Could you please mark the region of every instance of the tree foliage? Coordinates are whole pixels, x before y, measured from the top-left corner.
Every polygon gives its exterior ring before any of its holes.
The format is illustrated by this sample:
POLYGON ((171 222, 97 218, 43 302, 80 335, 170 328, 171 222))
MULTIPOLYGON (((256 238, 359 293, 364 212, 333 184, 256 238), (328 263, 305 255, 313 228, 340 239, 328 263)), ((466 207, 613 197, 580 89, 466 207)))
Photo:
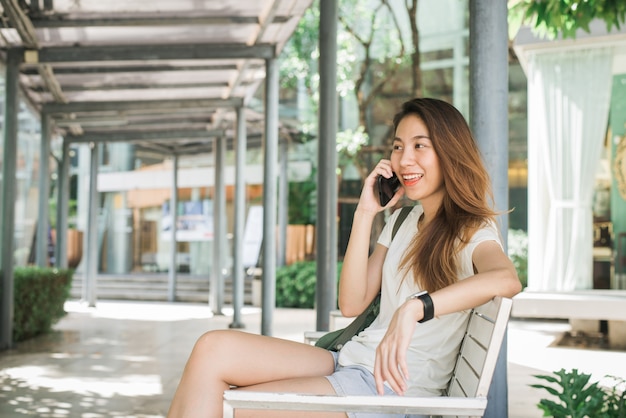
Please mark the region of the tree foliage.
MULTIPOLYGON (((356 103, 358 123, 338 133, 338 152, 340 156, 340 170, 343 164, 354 164, 363 177, 370 169, 361 147, 367 147, 378 140, 372 136, 370 114, 373 101, 380 96, 386 86, 396 78, 400 70, 410 69, 412 78, 412 92, 416 95, 421 95, 421 73, 419 67, 419 35, 417 31, 417 0, 408 0, 398 5, 387 0, 364 2, 357 0, 340 0, 338 4, 337 63, 337 92, 350 103, 356 103), (408 36, 403 32, 403 28, 412 31, 408 36)), ((319 0, 316 0, 305 13, 293 35, 281 54, 281 86, 292 89, 305 88, 310 112, 309 118, 301 114, 299 129, 313 133, 316 122, 315 118, 319 102, 318 90, 319 82, 318 66, 319 0)))
POLYGON ((607 31, 611 31, 614 27, 619 29, 626 20, 626 2, 622 0, 509 0, 509 20, 512 27, 517 27, 522 24, 530 24, 539 35, 555 38, 560 35, 565 38, 575 38, 577 30, 581 29, 589 33, 591 22, 596 19, 602 20, 606 23, 607 31))
MULTIPOLYGON (((296 91, 300 87, 305 87, 312 116, 316 115, 319 99, 319 75, 318 71, 319 57, 319 23, 320 17, 319 0, 316 0, 305 12, 298 24, 292 36, 285 46, 280 58, 280 78, 282 87, 296 91)), ((345 33, 339 32, 337 36, 338 40, 337 51, 337 88, 341 95, 345 95, 355 87, 351 77, 355 63, 356 57, 353 46, 345 33)))

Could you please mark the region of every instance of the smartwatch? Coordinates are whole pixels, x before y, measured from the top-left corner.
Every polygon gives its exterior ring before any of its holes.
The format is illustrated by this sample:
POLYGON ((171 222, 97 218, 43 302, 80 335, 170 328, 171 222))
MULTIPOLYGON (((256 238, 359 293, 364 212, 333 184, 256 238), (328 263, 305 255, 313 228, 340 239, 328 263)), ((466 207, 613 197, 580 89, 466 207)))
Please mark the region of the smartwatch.
POLYGON ((406 300, 417 299, 421 300, 423 304, 424 310, 423 318, 417 322, 422 323, 432 319, 434 316, 434 307, 433 302, 430 296, 427 291, 420 291, 409 296, 406 300))

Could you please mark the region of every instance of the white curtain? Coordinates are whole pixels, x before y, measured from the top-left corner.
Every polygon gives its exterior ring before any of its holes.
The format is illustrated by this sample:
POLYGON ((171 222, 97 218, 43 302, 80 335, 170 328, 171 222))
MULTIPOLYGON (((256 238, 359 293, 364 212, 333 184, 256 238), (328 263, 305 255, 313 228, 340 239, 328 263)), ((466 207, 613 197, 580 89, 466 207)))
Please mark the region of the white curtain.
POLYGON ((594 179, 606 132, 612 80, 612 48, 576 49, 558 52, 528 52, 528 199, 529 213, 528 226, 529 242, 528 289, 535 291, 564 291, 593 288, 593 226, 592 203, 594 179))

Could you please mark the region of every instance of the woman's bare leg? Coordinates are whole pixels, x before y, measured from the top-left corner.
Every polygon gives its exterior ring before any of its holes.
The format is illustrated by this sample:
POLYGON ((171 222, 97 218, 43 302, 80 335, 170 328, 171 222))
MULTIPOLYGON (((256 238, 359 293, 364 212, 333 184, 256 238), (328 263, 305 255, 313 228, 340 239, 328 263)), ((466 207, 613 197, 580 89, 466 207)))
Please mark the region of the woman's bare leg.
MULTIPOLYGON (((226 330, 208 332, 198 339, 185 367, 182 377, 168 413, 168 418, 213 417, 222 417, 222 406, 223 392, 232 386, 245 387, 271 382, 300 378, 319 377, 331 374, 334 369, 334 361, 332 355, 323 349, 306 344, 238 331, 226 330)), ((313 390, 317 387, 315 381, 322 384, 326 379, 312 379, 311 385, 313 390)), ((309 394, 315 391, 304 391, 309 394)))

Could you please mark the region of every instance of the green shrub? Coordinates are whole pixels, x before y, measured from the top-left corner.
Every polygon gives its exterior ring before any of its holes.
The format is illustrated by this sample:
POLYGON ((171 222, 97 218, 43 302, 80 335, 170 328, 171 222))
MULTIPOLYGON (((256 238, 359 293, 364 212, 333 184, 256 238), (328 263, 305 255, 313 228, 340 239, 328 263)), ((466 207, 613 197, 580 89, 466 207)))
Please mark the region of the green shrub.
MULTIPOLYGON (((316 208, 315 199, 317 187, 315 180, 314 179, 301 182, 289 182, 288 187, 288 194, 289 198, 288 203, 288 220, 289 224, 298 224, 300 225, 315 224, 316 216, 316 208)), ((314 174, 312 173, 312 178, 314 174)))
POLYGON ((610 388, 600 386, 597 382, 589 383, 591 375, 579 373, 577 369, 567 372, 563 369, 550 375, 535 375, 536 378, 546 381, 552 385, 534 384, 531 387, 545 390, 561 402, 557 402, 547 399, 541 399, 538 408, 542 410, 545 417, 566 418, 583 418, 587 417, 598 418, 626 418, 626 391, 624 391, 624 379, 610 376, 612 383, 610 388))
MULTIPOLYGON (((276 274, 276 307, 314 308, 315 304, 316 282, 316 261, 301 261, 290 265, 278 268, 276 274)), ((339 262, 337 268, 337 278, 339 277, 342 263, 339 262)))
POLYGON ((14 307, 13 342, 19 342, 50 331, 53 324, 65 315, 64 304, 69 297, 73 270, 65 269, 30 267, 16 267, 14 271, 14 307))

